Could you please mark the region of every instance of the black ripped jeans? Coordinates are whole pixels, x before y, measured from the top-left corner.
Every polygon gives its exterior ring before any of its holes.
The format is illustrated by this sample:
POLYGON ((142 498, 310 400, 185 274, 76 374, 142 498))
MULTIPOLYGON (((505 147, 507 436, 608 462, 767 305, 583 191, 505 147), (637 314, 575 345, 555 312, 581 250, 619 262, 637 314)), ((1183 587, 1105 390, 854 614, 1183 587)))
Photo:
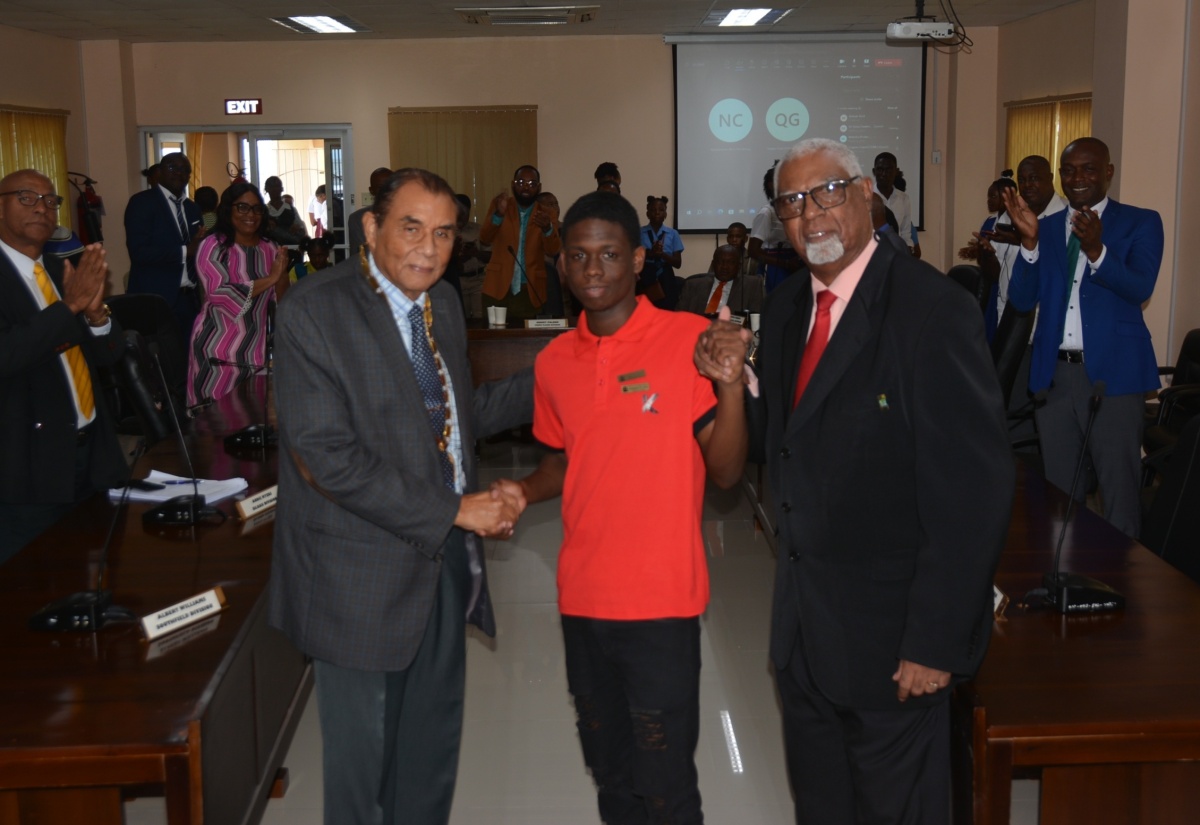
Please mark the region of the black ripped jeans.
POLYGON ((699 733, 699 686, 700 654, 698 618, 639 621, 609 621, 563 615, 562 622, 569 689, 574 698, 583 753, 597 787, 600 817, 608 825, 702 825, 703 819, 694 758, 699 733))

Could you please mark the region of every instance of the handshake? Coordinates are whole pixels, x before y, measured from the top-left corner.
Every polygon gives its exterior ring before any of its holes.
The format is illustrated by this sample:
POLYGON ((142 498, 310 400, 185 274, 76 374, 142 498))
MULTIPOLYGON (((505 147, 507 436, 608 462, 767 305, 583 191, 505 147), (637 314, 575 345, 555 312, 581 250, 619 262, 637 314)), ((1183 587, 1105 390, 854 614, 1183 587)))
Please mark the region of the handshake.
POLYGON ((487 491, 463 495, 454 525, 483 537, 506 539, 512 536, 516 523, 528 504, 527 497, 521 483, 510 479, 500 479, 492 483, 487 491))

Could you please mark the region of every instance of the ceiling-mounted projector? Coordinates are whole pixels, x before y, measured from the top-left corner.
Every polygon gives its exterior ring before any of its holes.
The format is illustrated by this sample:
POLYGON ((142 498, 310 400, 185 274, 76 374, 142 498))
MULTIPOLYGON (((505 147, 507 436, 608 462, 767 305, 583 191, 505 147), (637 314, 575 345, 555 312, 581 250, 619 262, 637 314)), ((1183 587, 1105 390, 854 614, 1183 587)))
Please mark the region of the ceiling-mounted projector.
POLYGON ((957 33, 952 23, 944 22, 899 21, 888 24, 885 37, 890 40, 912 41, 919 40, 948 40, 956 37, 957 33))

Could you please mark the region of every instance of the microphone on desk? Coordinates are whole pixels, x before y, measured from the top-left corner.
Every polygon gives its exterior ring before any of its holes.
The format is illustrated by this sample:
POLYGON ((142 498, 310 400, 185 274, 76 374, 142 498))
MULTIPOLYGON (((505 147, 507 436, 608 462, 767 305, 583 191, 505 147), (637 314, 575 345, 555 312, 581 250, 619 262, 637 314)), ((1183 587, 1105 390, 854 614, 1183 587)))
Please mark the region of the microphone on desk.
MULTIPOLYGON (((168 403, 172 424, 179 443, 187 472, 191 479, 194 490, 193 494, 174 497, 143 513, 143 524, 147 526, 193 526, 214 517, 218 517, 223 521, 226 515, 218 509, 206 506, 206 499, 199 491, 199 484, 181 426, 173 404, 168 403)), ((153 352, 152 357, 161 382, 166 386, 165 377, 158 354, 153 352)))
MULTIPOLYGON (((525 282, 529 287, 530 291, 538 301, 540 306, 545 307, 545 300, 537 291, 528 276, 527 271, 523 263, 518 257, 514 248, 512 245, 508 245, 507 250, 513 258, 515 263, 520 269, 523 278, 525 282)), ((540 312, 537 317, 549 317, 544 312, 540 312)))
POLYGON ((1095 418, 1104 397, 1106 386, 1103 380, 1095 382, 1089 401, 1089 412, 1080 454, 1068 498, 1068 502, 1055 552, 1053 571, 1044 577, 1046 603, 1061 613, 1066 614, 1112 612, 1123 609, 1126 605, 1124 596, 1109 586, 1095 579, 1078 574, 1061 572, 1060 567, 1062 547, 1070 520, 1075 508, 1077 490, 1088 451, 1091 434, 1095 418))
MULTIPOLYGON (((224 443, 226 450, 263 449, 276 444, 278 435, 269 423, 270 398, 273 362, 269 346, 265 365, 267 381, 264 403, 263 423, 251 424, 225 437, 224 443)), ((216 366, 226 366, 258 370, 264 369, 264 365, 247 362, 239 362, 209 357, 209 363, 216 366)))
MULTIPOLYGON (((101 552, 95 589, 78 592, 49 603, 31 616, 28 622, 29 629, 37 631, 84 632, 95 632, 111 621, 130 622, 139 620, 137 615, 129 609, 113 605, 111 591, 104 588, 108 556, 119 518, 125 510, 133 482, 131 470, 128 476, 121 496, 117 503, 101 552)), ((140 448, 132 463, 136 464, 145 448, 140 448)))

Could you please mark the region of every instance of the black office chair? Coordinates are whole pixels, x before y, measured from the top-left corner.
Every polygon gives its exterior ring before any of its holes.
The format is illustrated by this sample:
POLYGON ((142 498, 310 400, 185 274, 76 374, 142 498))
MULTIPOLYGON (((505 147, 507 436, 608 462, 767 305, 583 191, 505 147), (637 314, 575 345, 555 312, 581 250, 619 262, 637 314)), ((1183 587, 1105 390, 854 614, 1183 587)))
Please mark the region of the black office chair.
POLYGON ((125 330, 124 335, 127 348, 117 363, 107 369, 116 392, 117 433, 143 436, 146 448, 171 435, 173 428, 167 404, 171 403, 169 394, 164 389, 141 334, 135 330, 125 330))
MULTIPOLYGON (((1175 445, 1184 426, 1200 413, 1200 329, 1189 331, 1182 344, 1175 365, 1158 367, 1160 376, 1171 376, 1171 385, 1159 391, 1155 402, 1147 404, 1147 413, 1143 435, 1143 447, 1147 456, 1157 456, 1175 445)), ((1144 464, 1143 483, 1148 487, 1153 481, 1158 461, 1152 461, 1144 464)))
POLYGON ((990 282, 986 279, 978 266, 965 264, 961 264, 952 267, 947 273, 947 277, 964 287, 974 296, 980 307, 981 312, 985 312, 989 301, 990 293, 990 282))
POLYGON ((1191 419, 1182 430, 1177 442, 1162 465, 1162 482, 1151 504, 1143 523, 1141 538, 1143 544, 1200 584, 1200 482, 1200 415, 1191 419))
MULTIPOLYGON (((186 401, 186 386, 188 362, 183 343, 184 339, 168 303, 160 296, 152 294, 128 293, 111 297, 108 301, 114 317, 123 329, 137 331, 141 335, 147 357, 157 352, 171 394, 178 408, 182 408, 186 401)), ((152 359, 149 368, 154 369, 152 359)))

